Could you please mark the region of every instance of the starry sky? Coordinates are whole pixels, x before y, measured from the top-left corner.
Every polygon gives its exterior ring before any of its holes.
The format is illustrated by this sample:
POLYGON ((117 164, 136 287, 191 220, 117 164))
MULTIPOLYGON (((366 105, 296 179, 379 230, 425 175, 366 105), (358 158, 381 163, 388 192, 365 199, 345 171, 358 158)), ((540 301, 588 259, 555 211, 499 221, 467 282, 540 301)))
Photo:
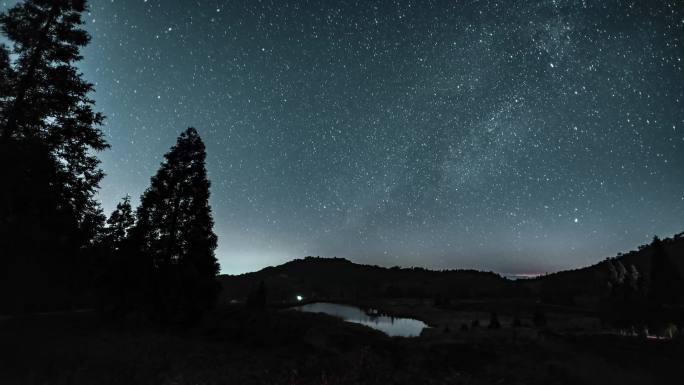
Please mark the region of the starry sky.
POLYGON ((125 193, 137 200, 180 131, 194 125, 206 142, 219 258, 223 273, 243 273, 308 255, 345 257, 361 263, 441 268, 475 268, 511 274, 548 272, 590 264, 649 241, 653 235, 669 236, 684 229, 684 0, 635 1, 592 0, 478 1, 399 0, 395 1, 193 0, 92 0, 86 27, 93 37, 80 65, 85 77, 96 85, 96 106, 109 117, 104 129, 112 148, 100 154, 105 176, 99 197, 107 214, 125 193))

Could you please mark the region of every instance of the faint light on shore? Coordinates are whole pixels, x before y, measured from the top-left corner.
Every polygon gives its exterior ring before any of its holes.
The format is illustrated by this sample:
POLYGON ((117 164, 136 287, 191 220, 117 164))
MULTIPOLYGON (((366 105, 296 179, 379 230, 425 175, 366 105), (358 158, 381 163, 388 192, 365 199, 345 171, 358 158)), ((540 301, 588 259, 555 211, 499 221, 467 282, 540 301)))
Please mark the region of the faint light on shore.
POLYGON ((300 295, 297 295, 296 298, 297 301, 302 301, 303 299, 304 298, 300 295))

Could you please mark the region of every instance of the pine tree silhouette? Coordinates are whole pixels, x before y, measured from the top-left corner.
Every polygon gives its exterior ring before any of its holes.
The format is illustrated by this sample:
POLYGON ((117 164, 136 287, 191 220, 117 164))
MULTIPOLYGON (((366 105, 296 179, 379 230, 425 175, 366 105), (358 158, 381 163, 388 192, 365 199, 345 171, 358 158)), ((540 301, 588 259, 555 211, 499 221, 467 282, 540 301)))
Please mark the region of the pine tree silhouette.
POLYGON ((130 196, 126 195, 117 205, 115 210, 110 215, 106 222, 106 226, 103 230, 102 242, 106 244, 108 249, 115 251, 117 251, 121 249, 135 223, 135 219, 130 202, 130 196))
POLYGON ((98 240, 96 250, 100 260, 98 264, 99 271, 97 284, 102 308, 110 310, 117 316, 129 313, 135 309, 134 304, 139 303, 140 289, 143 285, 140 275, 140 266, 136 266, 133 252, 129 240, 130 233, 135 223, 135 219, 131 205, 129 196, 125 196, 118 204, 106 222, 106 226, 102 230, 98 240))
POLYGON ((17 58, 13 71, 13 79, 7 93, 2 95, 8 105, 2 111, 2 127, 0 137, 3 143, 13 140, 41 143, 57 161, 60 176, 75 212, 84 217, 92 204, 92 196, 103 174, 97 167, 99 162, 91 151, 108 148, 99 127, 105 117, 93 111, 94 102, 87 96, 93 89, 93 85, 83 80, 74 63, 81 59, 80 48, 89 43, 90 37, 81 27, 83 23, 81 15, 86 9, 86 2, 82 0, 28 0, 16 6, 0 16, 2 30, 8 39, 14 43, 13 53, 17 58))
POLYGON ((5 111, 7 104, 8 100, 7 96, 11 94, 12 90, 12 82, 15 76, 14 71, 11 65, 10 58, 10 54, 8 49, 6 45, 0 43, 0 95, 2 95, 2 98, 0 98, 0 111, 5 111))
POLYGON ((220 288, 216 278, 219 268, 214 252, 218 240, 213 231, 213 221, 209 204, 209 186, 205 166, 205 147, 195 128, 189 128, 178 137, 178 141, 166 155, 160 169, 151 181, 151 185, 142 196, 140 206, 137 211, 137 221, 132 237, 149 266, 153 268, 156 287, 155 301, 158 315, 165 321, 171 321, 196 315, 213 304, 220 288))
POLYGON ((0 175, 4 187, 0 191, 0 254, 5 270, 14 280, 8 287, 18 284, 23 287, 15 297, 25 296, 24 304, 31 303, 29 291, 41 292, 41 288, 31 287, 34 283, 44 282, 43 294, 58 293, 70 285, 73 293, 82 289, 73 287, 87 271, 88 267, 84 260, 84 249, 91 246, 95 235, 105 219, 93 196, 103 175, 98 166, 99 162, 94 153, 107 147, 99 128, 104 116, 93 111, 93 101, 87 97, 93 86, 83 80, 74 63, 81 59, 80 48, 88 43, 90 37, 82 28, 81 14, 87 9, 85 0, 26 0, 0 15, 0 25, 3 35, 13 46, 0 48, 0 175), (43 271, 43 277, 33 276, 43 271))
POLYGON ((681 290, 684 289, 684 282, 677 268, 666 251, 663 242, 656 236, 651 243, 652 251, 652 255, 650 277, 649 299, 657 304, 676 303, 679 299, 681 290))

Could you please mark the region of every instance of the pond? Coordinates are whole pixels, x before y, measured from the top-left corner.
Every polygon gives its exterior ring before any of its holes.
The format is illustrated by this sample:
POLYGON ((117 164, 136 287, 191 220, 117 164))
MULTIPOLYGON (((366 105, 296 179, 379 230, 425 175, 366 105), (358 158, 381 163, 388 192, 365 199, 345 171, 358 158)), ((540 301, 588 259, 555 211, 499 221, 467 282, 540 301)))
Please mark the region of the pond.
POLYGON ((422 330, 429 326, 422 321, 408 318, 399 318, 380 315, 369 315, 361 309, 354 306, 331 303, 321 303, 313 303, 295 307, 296 310, 315 313, 323 313, 337 317, 347 321, 367 326, 381 331, 390 336, 411 337, 415 337, 420 335, 422 330))

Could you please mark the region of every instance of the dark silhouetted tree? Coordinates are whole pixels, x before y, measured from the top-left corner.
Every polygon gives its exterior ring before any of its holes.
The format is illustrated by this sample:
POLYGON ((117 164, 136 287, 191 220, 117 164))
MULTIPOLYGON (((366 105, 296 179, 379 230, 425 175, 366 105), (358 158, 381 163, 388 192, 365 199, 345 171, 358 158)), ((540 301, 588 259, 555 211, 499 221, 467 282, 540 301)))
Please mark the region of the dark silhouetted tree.
MULTIPOLYGON (((81 14, 86 11, 86 2, 82 0, 25 0, 0 15, 0 29, 12 48, 0 47, 0 162, 3 166, 0 172, 3 187, 0 191, 0 254, 9 274, 22 279, 30 286, 35 283, 61 280, 58 286, 74 285, 87 270, 83 251, 92 246, 93 239, 105 218, 93 197, 103 175, 98 166, 99 162, 94 153, 107 147, 99 128, 104 116, 93 111, 93 101, 88 97, 93 85, 83 80, 74 63, 81 59, 80 49, 88 43, 90 37, 82 28, 81 14), (44 276, 29 280, 26 276, 44 272, 44 276)), ((42 287, 44 298, 59 291, 56 287, 42 287)))
POLYGON ((10 97, 12 90, 12 83, 15 77, 14 70, 11 64, 10 55, 9 51, 6 45, 0 43, 0 111, 5 111, 8 101, 10 101, 10 97))
POLYGON ((137 261, 134 257, 134 250, 129 239, 130 233, 135 223, 135 219, 130 202, 130 197, 126 196, 117 204, 116 209, 112 212, 99 236, 95 250, 100 259, 97 265, 99 269, 98 280, 96 284, 99 290, 101 305, 107 310, 112 310, 115 316, 131 312, 140 295, 140 288, 143 283, 140 277, 141 267, 136 265, 137 261))
POLYGON ((86 2, 82 0, 28 0, 14 7, 0 16, 3 34, 13 43, 13 53, 17 58, 12 71, 13 79, 7 93, 3 97, 7 101, 1 117, 0 140, 4 143, 14 141, 40 144, 43 150, 48 151, 53 158, 70 205, 81 220, 91 214, 93 202, 92 197, 103 175, 98 168, 99 160, 92 154, 93 150, 102 150, 108 147, 99 128, 104 116, 93 111, 94 102, 87 96, 93 89, 92 84, 84 81, 74 63, 81 59, 80 48, 89 43, 90 37, 81 27, 83 23, 81 15, 86 9, 86 2))
POLYGON ((650 300, 657 304, 674 303, 681 300, 681 292, 684 288, 682 277, 666 251, 663 242, 656 236, 651 244, 652 250, 652 254, 651 267, 649 281, 649 291, 648 295, 650 300))
POLYGON ((189 128, 179 136, 176 143, 166 155, 160 169, 151 181, 151 185, 142 196, 140 206, 137 210, 137 222, 131 236, 146 263, 154 272, 156 313, 165 321, 181 320, 193 317, 214 303, 220 288, 216 278, 219 266, 214 254, 218 239, 213 232, 213 221, 209 204, 210 185, 205 168, 205 147, 197 131, 193 128, 189 128))
POLYGON ((609 260, 606 262, 608 269, 608 280, 607 284, 608 290, 608 296, 625 300, 635 299, 644 292, 644 285, 642 276, 634 265, 630 265, 627 269, 620 260, 609 260))
POLYGON ((644 308, 645 302, 645 287, 643 276, 633 264, 626 268, 620 259, 608 259, 605 263, 607 267, 608 279, 606 285, 607 289, 600 302, 600 313, 601 321, 622 329, 630 329, 644 323, 644 316, 650 312, 644 308))
POLYGON ((129 234, 135 223, 135 219, 130 202, 130 196, 125 196, 117 205, 115 210, 110 215, 106 222, 106 226, 102 232, 102 243, 104 243, 109 250, 118 251, 122 248, 124 243, 128 238, 129 234))

